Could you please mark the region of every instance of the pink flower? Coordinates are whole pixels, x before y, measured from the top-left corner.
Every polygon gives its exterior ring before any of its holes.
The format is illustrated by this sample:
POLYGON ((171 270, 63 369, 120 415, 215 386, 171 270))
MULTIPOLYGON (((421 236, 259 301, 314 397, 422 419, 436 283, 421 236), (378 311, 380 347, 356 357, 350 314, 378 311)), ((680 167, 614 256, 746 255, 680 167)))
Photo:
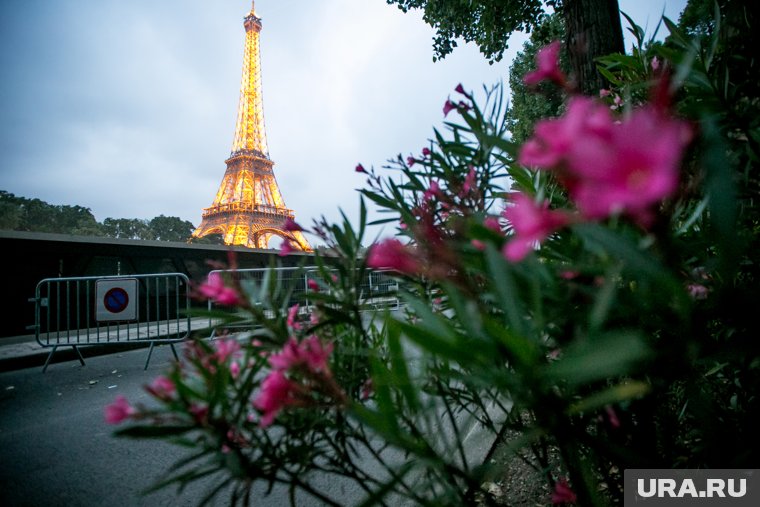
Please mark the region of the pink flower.
POLYGON ((284 240, 281 245, 280 250, 278 255, 281 256, 285 256, 290 254, 294 252, 295 251, 290 240, 284 240))
POLYGON ((482 241, 475 239, 471 239, 471 244, 476 250, 483 251, 486 249, 486 244, 482 241))
POLYGON ((468 194, 474 189, 476 182, 476 171, 474 166, 470 165, 469 168, 470 169, 464 181, 462 189, 462 197, 467 194, 468 194))
POLYGON ((653 57, 650 63, 652 70, 656 72, 660 67, 660 61, 656 56, 654 57, 653 57))
POLYGON ((570 102, 564 117, 539 122, 531 139, 522 146, 518 159, 522 165, 557 169, 559 178, 567 188, 571 197, 585 218, 600 219, 623 211, 643 223, 650 217, 650 207, 673 193, 677 186, 679 165, 683 150, 690 137, 690 130, 686 123, 668 117, 661 111, 651 106, 640 107, 622 122, 616 122, 605 105, 587 98, 575 97, 570 102))
POLYGON ((118 395, 113 403, 106 406, 104 411, 106 424, 118 424, 134 415, 136 411, 134 407, 129 404, 129 403, 123 395, 118 395))
POLYGON ((262 381, 261 390, 258 396, 253 403, 254 407, 263 412, 263 416, 260 422, 260 427, 266 427, 270 425, 282 409, 288 405, 293 404, 295 400, 294 392, 296 391, 296 384, 286 378, 283 372, 278 370, 274 370, 262 381))
POLYGON ((367 258, 367 265, 372 268, 387 268, 395 270, 401 273, 412 274, 418 272, 421 267, 419 262, 411 252, 409 248, 396 239, 390 238, 371 246, 367 258))
POLYGON ((355 172, 367 174, 367 172, 361 163, 358 163, 355 168, 355 172))
POLYGON ((307 285, 310 290, 314 292, 318 292, 320 291, 320 287, 318 283, 313 279, 308 279, 307 281, 307 285))
POLYGON ((581 274, 577 271, 573 270, 565 270, 561 272, 560 273, 560 277, 565 280, 572 280, 578 277, 581 274))
POLYGON ((414 165, 415 161, 415 160, 412 156, 408 156, 406 160, 407 165, 410 167, 414 165))
POLYGON ((287 319, 287 326, 294 330, 300 330, 302 327, 300 323, 297 320, 299 309, 299 305, 295 304, 289 308, 287 319))
POLYGON ((606 217, 614 213, 623 212, 643 222, 648 221, 650 207, 673 194, 677 187, 681 157, 690 136, 690 130, 684 122, 670 118, 651 107, 644 107, 633 112, 622 124, 611 126, 605 136, 590 136, 578 139, 567 159, 574 181, 569 188, 570 194, 581 212, 586 218, 597 219, 606 217))
POLYGON ((692 283, 687 285, 687 290, 691 298, 695 300, 703 300, 707 298, 709 294, 709 290, 705 285, 692 283))
POLYGON ((537 69, 525 75, 523 79, 524 83, 529 86, 534 86, 542 81, 547 80, 552 81, 562 86, 566 83, 566 77, 559 67, 559 61, 560 41, 555 41, 539 50, 536 56, 537 69))
POLYGON ((217 360, 221 363, 226 362, 228 358, 233 357, 240 351, 240 344, 234 338, 221 338, 214 341, 214 343, 216 352, 215 353, 217 360))
POLYGON ((274 354, 269 358, 269 362, 272 367, 277 370, 286 370, 302 366, 313 372, 325 372, 329 371, 328 360, 333 350, 332 343, 323 344, 321 340, 314 334, 298 343, 294 338, 290 338, 286 343, 280 353, 274 354))
POLYGON ((168 400, 176 390, 176 386, 171 380, 164 376, 157 376, 151 384, 152 385, 146 387, 146 390, 155 397, 162 400, 168 400))
POLYGON ((233 379, 235 379, 239 376, 240 370, 240 364, 236 361, 232 361, 230 365, 230 373, 233 379))
POLYGON ((599 97, 602 98, 604 98, 610 95, 611 94, 610 90, 606 89, 600 89, 599 93, 599 97))
POLYGON ((206 282, 199 287, 200 294, 204 297, 212 300, 219 304, 232 306, 240 303, 241 299, 237 292, 234 288, 224 286, 224 280, 219 272, 210 272, 206 282))
POLYGON ((202 405, 194 403, 188 408, 188 412, 192 415, 196 422, 203 424, 207 423, 207 418, 209 410, 207 405, 202 405))
POLYGON ((455 89, 456 92, 461 94, 466 95, 466 93, 464 89, 462 84, 460 82, 455 89))
POLYGON ((429 148, 425 147, 422 150, 422 155, 425 157, 429 156, 431 154, 431 150, 429 148))
POLYGON ((484 219, 483 225, 487 228, 495 232, 502 232, 502 228, 498 218, 493 216, 489 216, 484 219))
POLYGON ((369 399, 372 395, 374 391, 374 386, 372 378, 370 377, 362 384, 360 396, 360 400, 365 400, 369 399))
POLYGON ((511 223, 515 236, 504 246, 503 253, 510 262, 519 262, 539 243, 555 231, 567 224, 568 218, 563 212, 548 210, 548 201, 539 206, 529 196, 519 193, 512 196, 513 205, 509 207, 503 212, 503 216, 511 223))
POLYGON ((291 218, 287 217, 283 225, 283 229, 288 232, 303 231, 303 228, 291 218))
POLYGON ((457 105, 453 102, 451 100, 447 100, 444 105, 443 110, 444 116, 445 118, 448 114, 448 113, 457 108, 457 105))
POLYGON ((612 406, 608 405, 604 407, 610 426, 615 429, 620 428, 621 424, 616 412, 612 406))
POLYGON ((577 501, 577 497, 570 487, 566 479, 561 477, 555 484, 555 488, 551 496, 551 500, 553 504, 574 503, 577 501))
POLYGON ((430 184, 428 188, 423 195, 423 200, 426 201, 430 200, 435 197, 439 197, 441 194, 441 190, 439 185, 437 181, 431 180, 430 184))
POLYGON ((607 137, 613 126, 613 121, 608 109, 603 105, 585 97, 575 97, 570 100, 566 113, 561 118, 542 120, 536 124, 534 135, 521 147, 517 162, 527 167, 550 168, 557 166, 571 151, 576 142, 582 141, 585 137, 590 136, 601 138, 607 137))

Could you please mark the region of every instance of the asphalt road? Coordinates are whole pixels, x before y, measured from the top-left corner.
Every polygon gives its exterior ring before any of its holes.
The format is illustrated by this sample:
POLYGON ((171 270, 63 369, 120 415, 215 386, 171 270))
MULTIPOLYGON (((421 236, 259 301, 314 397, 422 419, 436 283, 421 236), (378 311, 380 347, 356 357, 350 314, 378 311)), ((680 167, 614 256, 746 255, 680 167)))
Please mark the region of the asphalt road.
MULTIPOLYGON (((169 347, 159 347, 154 353, 148 371, 143 371, 147 350, 139 350, 86 359, 86 367, 75 361, 52 364, 44 375, 39 367, 0 373, 0 507, 54 507, 186 506, 197 505, 210 484, 201 482, 191 485, 179 496, 174 487, 144 496, 140 494, 165 470, 188 451, 163 442, 117 438, 112 436, 114 427, 105 423, 103 408, 121 393, 131 402, 149 403, 150 398, 141 388, 166 369, 172 357, 169 347)), ((289 505, 285 491, 275 489, 269 497, 261 491, 254 495, 256 506, 282 506, 289 505)), ((364 495, 336 484, 332 492, 343 504, 353 504, 364 495)), ((302 498, 297 504, 304 506, 319 505, 312 498, 302 498)), ((214 505, 229 505, 226 494, 214 505)))

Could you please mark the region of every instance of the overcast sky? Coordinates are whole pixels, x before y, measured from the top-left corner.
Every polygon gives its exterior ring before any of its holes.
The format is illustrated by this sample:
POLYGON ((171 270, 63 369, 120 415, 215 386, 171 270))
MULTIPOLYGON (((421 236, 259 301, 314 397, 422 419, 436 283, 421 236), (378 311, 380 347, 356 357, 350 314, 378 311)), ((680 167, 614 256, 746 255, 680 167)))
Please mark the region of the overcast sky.
MULTIPOLYGON (((162 214, 199 223, 202 208, 210 205, 223 175, 233 140, 244 42, 243 16, 250 10, 250 0, 0 0, 0 189, 53 203, 88 206, 100 222, 106 218, 149 218, 162 214)), ((443 61, 432 63, 432 32, 417 13, 404 14, 383 0, 256 0, 256 11, 264 19, 261 40, 264 106, 270 156, 287 206, 295 210, 297 221, 307 224, 322 214, 335 221, 339 207, 355 218, 362 177, 353 171, 357 162, 378 167, 399 153, 418 153, 442 122, 442 104, 460 81, 470 91, 505 80, 510 63, 526 37, 514 35, 504 60, 490 66, 474 47, 462 45, 443 61)), ((663 12, 675 21, 687 0, 620 0, 621 8, 643 26, 654 27, 663 12)))

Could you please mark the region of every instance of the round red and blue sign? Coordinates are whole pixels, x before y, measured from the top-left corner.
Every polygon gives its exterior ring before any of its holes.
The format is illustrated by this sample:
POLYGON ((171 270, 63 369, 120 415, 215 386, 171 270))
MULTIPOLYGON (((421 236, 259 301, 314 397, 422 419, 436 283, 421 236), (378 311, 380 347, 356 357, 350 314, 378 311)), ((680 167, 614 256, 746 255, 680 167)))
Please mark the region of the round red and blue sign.
POLYGON ((112 313, 122 313, 129 305, 129 295, 126 290, 120 287, 114 287, 107 291, 103 299, 103 305, 105 309, 112 313))

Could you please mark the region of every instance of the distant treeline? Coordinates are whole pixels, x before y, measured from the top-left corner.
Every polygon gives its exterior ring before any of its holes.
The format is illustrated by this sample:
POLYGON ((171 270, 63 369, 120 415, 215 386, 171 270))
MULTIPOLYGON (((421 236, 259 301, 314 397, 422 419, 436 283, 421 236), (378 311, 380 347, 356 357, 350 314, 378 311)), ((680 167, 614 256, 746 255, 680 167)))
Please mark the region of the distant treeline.
MULTIPOLYGON (((105 218, 102 223, 97 221, 89 208, 76 205, 52 205, 39 199, 30 199, 18 196, 0 189, 0 230, 29 231, 129 239, 135 239, 186 242, 195 228, 191 222, 172 216, 160 215, 152 219, 105 218)), ((194 243, 218 243, 221 238, 217 236, 193 240, 194 243)))

